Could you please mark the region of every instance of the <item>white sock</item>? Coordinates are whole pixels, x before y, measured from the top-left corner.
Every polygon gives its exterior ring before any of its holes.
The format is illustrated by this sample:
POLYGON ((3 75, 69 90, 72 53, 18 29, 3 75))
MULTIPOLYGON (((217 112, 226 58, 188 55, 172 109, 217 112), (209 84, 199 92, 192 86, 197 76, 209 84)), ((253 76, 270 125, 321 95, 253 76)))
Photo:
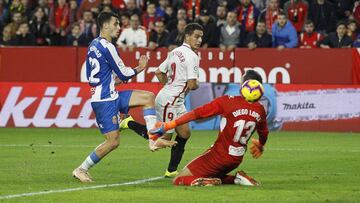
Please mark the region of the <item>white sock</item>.
POLYGON ((93 151, 84 161, 79 167, 80 168, 85 169, 83 170, 88 170, 101 160, 101 158, 97 155, 95 151, 93 151))
POLYGON ((83 170, 88 170, 93 166, 96 164, 91 160, 90 155, 89 155, 79 167, 80 168, 85 169, 83 170))
POLYGON ((156 121, 156 116, 154 115, 146 115, 148 116, 144 116, 144 121, 145 119, 147 129, 148 131, 154 128, 155 128, 155 126, 157 119, 156 121))

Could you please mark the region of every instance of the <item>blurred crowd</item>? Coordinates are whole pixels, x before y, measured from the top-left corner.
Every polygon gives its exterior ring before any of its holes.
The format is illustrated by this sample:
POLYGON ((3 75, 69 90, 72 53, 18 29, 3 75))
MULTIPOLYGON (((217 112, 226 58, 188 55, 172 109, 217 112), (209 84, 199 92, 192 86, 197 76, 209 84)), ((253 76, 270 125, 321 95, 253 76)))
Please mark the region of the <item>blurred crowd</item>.
POLYGON ((15 0, 0 0, 0 46, 88 46, 91 41, 98 36, 99 31, 96 22, 97 15, 103 11, 112 11, 119 15, 121 27, 120 36, 113 43, 125 50, 131 50, 137 47, 146 47, 150 49, 155 49, 159 47, 175 48, 182 43, 183 33, 187 23, 196 22, 204 26, 204 33, 202 47, 218 47, 222 50, 232 50, 237 47, 245 47, 252 49, 263 47, 273 47, 278 49, 291 48, 341 48, 360 47, 360 38, 358 26, 360 22, 360 1, 354 0, 153 0, 15 0))

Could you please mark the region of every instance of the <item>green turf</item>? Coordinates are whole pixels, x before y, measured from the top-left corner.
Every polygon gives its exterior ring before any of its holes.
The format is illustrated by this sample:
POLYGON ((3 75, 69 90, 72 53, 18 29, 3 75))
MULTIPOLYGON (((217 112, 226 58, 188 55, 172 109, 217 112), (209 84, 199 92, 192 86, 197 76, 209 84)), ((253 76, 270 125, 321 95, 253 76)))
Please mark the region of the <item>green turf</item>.
MULTIPOLYGON (((240 168, 263 183, 262 187, 252 187, 228 186, 193 188, 172 186, 170 179, 163 179, 152 182, 135 185, 52 194, 1 200, 5 195, 97 185, 127 182, 154 177, 161 176, 166 168, 169 157, 169 148, 153 153, 147 150, 147 142, 129 131, 125 131, 122 136, 120 148, 112 153, 90 171, 96 182, 91 184, 82 184, 74 180, 70 175, 73 168, 77 167, 89 153, 96 146, 103 140, 97 129, 6 129, 0 128, 0 202, 142 202, 165 202, 169 203, 182 202, 289 202, 360 202, 360 134, 316 133, 271 133, 263 157, 257 160, 252 159, 247 154, 240 168)), ((191 139, 188 143, 181 167, 211 145, 216 137, 216 131, 194 131, 191 139)))

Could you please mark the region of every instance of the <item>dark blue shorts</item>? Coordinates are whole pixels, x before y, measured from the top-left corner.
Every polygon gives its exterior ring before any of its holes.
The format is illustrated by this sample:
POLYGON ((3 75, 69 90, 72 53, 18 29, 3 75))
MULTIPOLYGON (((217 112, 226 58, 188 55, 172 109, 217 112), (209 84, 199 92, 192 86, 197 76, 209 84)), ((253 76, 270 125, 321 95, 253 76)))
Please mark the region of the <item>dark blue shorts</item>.
POLYGON ((122 113, 127 114, 129 110, 129 101, 132 94, 132 90, 128 90, 124 91, 119 91, 119 97, 115 100, 111 101, 97 102, 91 102, 91 105, 95 114, 97 123, 102 134, 104 134, 119 129, 119 113, 122 113))

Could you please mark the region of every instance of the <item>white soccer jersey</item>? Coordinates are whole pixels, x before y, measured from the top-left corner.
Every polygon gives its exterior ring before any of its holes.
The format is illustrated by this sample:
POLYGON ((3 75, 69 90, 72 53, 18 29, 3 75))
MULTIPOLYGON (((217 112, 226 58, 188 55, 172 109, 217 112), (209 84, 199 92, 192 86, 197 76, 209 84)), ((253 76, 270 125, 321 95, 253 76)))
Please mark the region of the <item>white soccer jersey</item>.
POLYGON ((184 43, 183 45, 177 48, 170 52, 166 60, 159 66, 159 70, 167 75, 168 80, 164 87, 161 90, 158 95, 159 96, 167 98, 167 102, 171 105, 183 104, 187 91, 187 81, 191 79, 198 79, 199 75, 199 56, 192 50, 188 44, 184 43))

